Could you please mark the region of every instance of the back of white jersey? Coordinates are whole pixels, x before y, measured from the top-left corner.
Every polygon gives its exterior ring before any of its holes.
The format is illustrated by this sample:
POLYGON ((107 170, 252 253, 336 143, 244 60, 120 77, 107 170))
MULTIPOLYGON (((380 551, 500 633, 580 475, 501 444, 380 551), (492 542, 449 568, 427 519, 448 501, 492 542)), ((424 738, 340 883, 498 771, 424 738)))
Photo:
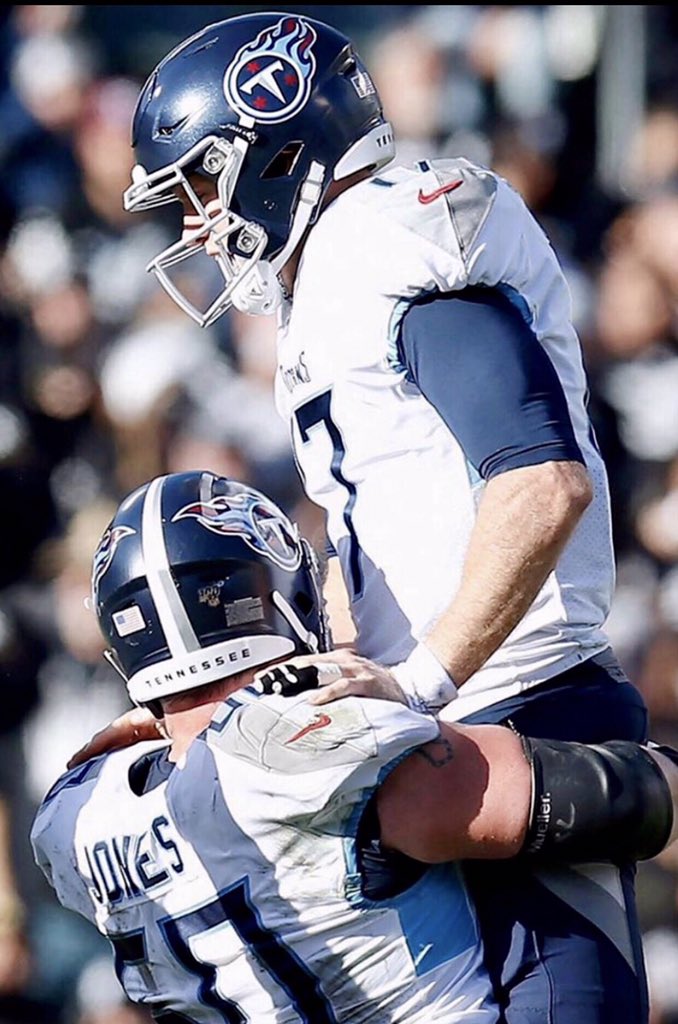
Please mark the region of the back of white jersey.
POLYGON ((288 1024, 466 1022, 470 1024, 495 1024, 497 1016, 484 970, 475 918, 455 864, 435 866, 400 896, 374 903, 362 897, 357 870, 355 836, 360 815, 378 780, 413 747, 438 734, 434 721, 389 702, 348 699, 318 710, 302 699, 260 698, 243 691, 222 705, 207 731, 193 743, 184 762, 138 795, 130 785, 130 768, 161 746, 150 744, 121 751, 69 772, 49 793, 36 819, 32 836, 36 857, 64 905, 91 919, 113 944, 117 971, 127 993, 165 1022, 288 1024))
POLYGON ((338 555, 351 596, 359 653, 388 665, 403 660, 450 603, 457 590, 484 482, 437 411, 409 381, 394 344, 403 315, 415 298, 481 285, 509 293, 530 318, 530 327, 548 355, 562 385, 575 435, 594 483, 595 496, 553 572, 521 623, 443 713, 456 719, 536 684, 607 646, 604 625, 615 580, 608 489, 604 465, 595 444, 586 407, 586 382, 579 343, 570 318, 570 293, 550 243, 518 195, 502 178, 460 159, 413 168, 396 168, 348 190, 330 205, 312 231, 302 256, 292 304, 284 308, 279 328, 278 408, 289 424, 296 457, 310 497, 327 511, 329 537, 338 555))

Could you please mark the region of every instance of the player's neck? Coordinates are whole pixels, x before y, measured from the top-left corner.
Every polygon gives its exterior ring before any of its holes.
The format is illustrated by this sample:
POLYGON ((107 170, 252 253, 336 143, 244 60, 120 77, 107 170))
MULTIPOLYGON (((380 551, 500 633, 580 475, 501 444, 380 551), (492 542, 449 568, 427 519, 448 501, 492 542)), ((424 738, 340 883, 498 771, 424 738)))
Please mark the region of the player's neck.
POLYGON ((286 263, 279 273, 279 279, 283 286, 287 297, 291 297, 293 294, 296 277, 303 249, 308 233, 308 228, 307 231, 286 263))
POLYGON ((216 710, 226 697, 247 685, 252 681, 253 670, 248 671, 207 684, 197 689, 177 694, 163 699, 163 729, 171 741, 169 759, 175 763, 185 754, 193 741, 208 725, 216 710))
POLYGON ((178 761, 186 752, 195 738, 206 728, 220 702, 219 700, 214 700, 183 709, 169 711, 165 709, 164 722, 164 727, 171 740, 169 759, 174 762, 178 761))

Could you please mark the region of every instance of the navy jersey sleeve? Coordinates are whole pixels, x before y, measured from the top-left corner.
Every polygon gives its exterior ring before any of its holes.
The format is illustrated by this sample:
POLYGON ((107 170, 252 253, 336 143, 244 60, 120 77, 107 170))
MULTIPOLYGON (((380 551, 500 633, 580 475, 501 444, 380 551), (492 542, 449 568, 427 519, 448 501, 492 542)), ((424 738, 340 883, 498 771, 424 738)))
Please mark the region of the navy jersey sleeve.
POLYGON ((399 339, 399 355, 409 375, 451 430, 480 476, 487 479, 507 470, 555 460, 584 461, 573 430, 563 389, 551 360, 518 309, 501 291, 487 288, 469 288, 460 292, 430 297, 413 305, 403 317, 399 339))

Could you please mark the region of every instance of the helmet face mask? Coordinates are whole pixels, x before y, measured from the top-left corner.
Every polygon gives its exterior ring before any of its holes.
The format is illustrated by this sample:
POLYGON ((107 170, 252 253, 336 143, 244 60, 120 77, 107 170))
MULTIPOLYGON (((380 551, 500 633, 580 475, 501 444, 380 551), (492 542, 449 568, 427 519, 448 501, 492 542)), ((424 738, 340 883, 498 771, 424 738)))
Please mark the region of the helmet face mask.
POLYGON ((92 599, 108 647, 107 657, 125 679, 133 703, 155 707, 159 699, 295 654, 313 653, 330 647, 315 556, 289 519, 274 503, 254 489, 208 472, 186 472, 157 478, 125 498, 101 539, 93 560, 92 599))
POLYGON ((277 277, 309 227, 317 218, 330 183, 364 169, 377 169, 392 160, 394 152, 392 133, 374 86, 347 38, 323 23, 292 14, 256 13, 213 24, 181 44, 158 65, 142 90, 134 117, 133 144, 138 162, 122 201, 127 211, 150 209, 177 200, 181 188, 186 206, 201 219, 147 266, 177 303, 202 327, 212 323, 233 305, 248 313, 273 313, 283 297, 277 277), (206 248, 207 243, 225 284, 222 291, 201 311, 173 281, 169 270, 206 248), (209 217, 191 185, 190 176, 197 171, 212 176, 221 211, 209 217))
MULTIPOLYGON (((138 166, 133 169, 133 182, 124 194, 123 201, 127 210, 147 210, 181 201, 185 211, 184 228, 181 238, 154 257, 147 267, 182 310, 201 326, 209 326, 232 305, 241 308, 240 295, 245 296, 258 285, 258 266, 268 241, 264 228, 256 223, 246 221, 229 209, 230 198, 233 193, 242 161, 242 154, 227 140, 208 135, 177 162, 148 175, 138 166), (200 310, 172 276, 172 268, 205 251, 207 238, 209 246, 209 254, 215 261, 226 285, 204 310, 200 310), (196 164, 200 164, 211 174, 217 173, 214 192, 219 202, 204 203, 193 186, 192 178, 196 164)), ((276 288, 271 288, 270 297, 262 298, 258 313, 272 313, 277 307, 281 297, 276 288)))

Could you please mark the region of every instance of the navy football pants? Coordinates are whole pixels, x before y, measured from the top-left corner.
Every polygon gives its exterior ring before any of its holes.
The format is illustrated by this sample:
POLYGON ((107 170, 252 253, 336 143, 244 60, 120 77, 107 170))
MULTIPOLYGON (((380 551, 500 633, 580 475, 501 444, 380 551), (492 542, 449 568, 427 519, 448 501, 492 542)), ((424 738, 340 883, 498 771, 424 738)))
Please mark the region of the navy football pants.
MULTIPOLYGON (((609 864, 599 864, 541 868, 518 861, 466 863, 464 868, 479 916, 489 969, 506 1024, 648 1024, 648 998, 634 894, 634 864, 619 868, 609 864)), ((646 740, 648 712, 637 689, 627 680, 611 652, 582 663, 531 692, 476 713, 463 720, 468 724, 499 722, 512 725, 519 733, 536 737, 596 743, 609 739, 646 740)))

